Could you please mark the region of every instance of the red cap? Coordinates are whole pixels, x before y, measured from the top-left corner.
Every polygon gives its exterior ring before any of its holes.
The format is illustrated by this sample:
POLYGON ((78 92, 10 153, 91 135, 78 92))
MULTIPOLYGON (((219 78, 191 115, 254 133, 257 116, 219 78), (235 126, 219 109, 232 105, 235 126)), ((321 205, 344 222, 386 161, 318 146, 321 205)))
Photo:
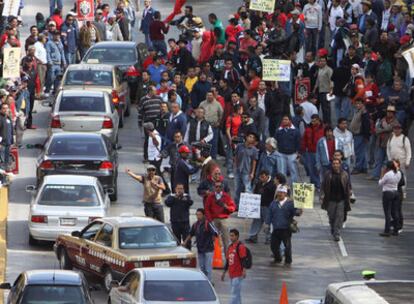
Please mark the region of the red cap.
POLYGON ((410 37, 409 35, 405 35, 400 38, 400 43, 401 45, 406 44, 410 42, 410 37))
POLYGON ((191 152, 189 148, 185 145, 181 146, 178 150, 178 153, 189 153, 191 152))
POLYGON ((318 50, 318 56, 321 57, 326 57, 328 54, 328 50, 324 48, 322 48, 318 50))

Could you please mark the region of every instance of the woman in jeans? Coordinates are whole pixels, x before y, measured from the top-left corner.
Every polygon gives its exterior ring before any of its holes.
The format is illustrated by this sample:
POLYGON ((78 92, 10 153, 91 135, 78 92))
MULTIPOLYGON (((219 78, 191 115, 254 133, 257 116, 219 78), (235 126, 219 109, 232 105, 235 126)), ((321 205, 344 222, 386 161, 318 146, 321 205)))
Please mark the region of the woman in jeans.
POLYGON ((393 235, 398 235, 398 230, 400 229, 399 210, 399 202, 398 185, 400 181, 401 177, 401 172, 397 170, 394 161, 388 161, 385 169, 380 180, 379 181, 379 185, 382 186, 383 198, 383 207, 385 219, 385 227, 384 232, 380 233, 380 236, 387 237, 391 236, 391 225, 393 225, 393 235))

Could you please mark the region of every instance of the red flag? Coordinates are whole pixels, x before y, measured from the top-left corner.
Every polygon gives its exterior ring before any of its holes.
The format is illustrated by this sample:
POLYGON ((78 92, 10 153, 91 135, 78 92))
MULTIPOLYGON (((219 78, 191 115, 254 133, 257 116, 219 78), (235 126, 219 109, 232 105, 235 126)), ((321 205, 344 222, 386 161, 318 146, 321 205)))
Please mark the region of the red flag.
POLYGON ((282 285, 282 289, 281 291, 279 304, 289 304, 288 302, 288 298, 287 287, 285 282, 283 282, 282 285))
POLYGON ((176 0, 175 3, 173 11, 164 21, 164 23, 168 23, 173 20, 173 18, 177 15, 181 13, 181 9, 184 5, 186 2, 186 0, 176 0))

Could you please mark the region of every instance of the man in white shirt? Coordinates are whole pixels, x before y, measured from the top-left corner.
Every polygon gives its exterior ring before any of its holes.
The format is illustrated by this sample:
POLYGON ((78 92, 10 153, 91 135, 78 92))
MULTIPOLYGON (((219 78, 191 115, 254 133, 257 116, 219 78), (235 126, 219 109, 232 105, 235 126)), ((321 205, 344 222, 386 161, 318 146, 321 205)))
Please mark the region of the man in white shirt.
POLYGON ((321 32, 323 19, 321 6, 313 0, 308 0, 308 4, 304 5, 303 13, 305 18, 304 23, 305 23, 306 39, 305 43, 307 52, 312 51, 315 55, 317 48, 318 32, 321 32))
POLYGON ((339 0, 333 0, 331 4, 332 5, 328 5, 329 23, 330 30, 331 34, 331 38, 333 38, 333 34, 336 29, 336 21, 338 17, 341 18, 345 17, 344 16, 344 13, 342 8, 339 4, 339 0))
POLYGON ((47 39, 45 35, 39 33, 38 40, 34 45, 35 49, 35 56, 38 61, 37 67, 37 71, 39 76, 40 84, 40 95, 44 93, 43 92, 47 70, 47 52, 45 46, 47 39))
POLYGON ((312 119, 311 120, 312 115, 316 114, 320 114, 318 112, 317 106, 316 108, 315 104, 317 101, 317 100, 314 95, 310 95, 307 100, 301 103, 300 105, 303 109, 304 114, 303 117, 304 122, 305 120, 306 125, 308 125, 310 124, 312 119))
POLYGON ((340 143, 341 141, 343 149, 344 157, 346 159, 342 160, 347 163, 349 167, 351 164, 351 157, 352 159, 355 155, 354 150, 354 145, 353 134, 348 129, 348 123, 346 118, 339 118, 338 121, 337 127, 334 129, 333 134, 336 140, 337 139, 340 143))

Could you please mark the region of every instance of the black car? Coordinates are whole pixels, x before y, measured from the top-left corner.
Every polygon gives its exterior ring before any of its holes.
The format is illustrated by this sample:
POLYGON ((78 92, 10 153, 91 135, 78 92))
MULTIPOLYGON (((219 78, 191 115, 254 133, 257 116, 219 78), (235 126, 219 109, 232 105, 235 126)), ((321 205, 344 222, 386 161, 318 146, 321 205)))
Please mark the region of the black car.
POLYGON ((117 187, 118 163, 116 145, 113 145, 108 138, 100 134, 90 133, 57 133, 48 138, 37 161, 37 184, 40 185, 45 175, 60 174, 88 175, 97 177, 103 186, 108 191, 111 201, 117 200, 117 187))
POLYGON ((9 283, 4 283, 0 284, 0 289, 11 289, 7 299, 7 304, 43 303, 42 304, 54 303, 77 304, 90 304, 94 303, 90 294, 88 285, 82 273, 64 270, 34 270, 21 273, 14 282, 13 286, 9 283))
MULTIPOLYGON (((100 42, 94 45, 90 48, 82 59, 82 63, 105 64, 111 64, 116 66, 120 69, 128 83, 130 90, 130 98, 131 102, 135 102, 137 98, 137 93, 138 83, 140 80, 142 65, 146 51, 146 48, 136 42, 124 41, 107 41, 103 42, 100 42)), ((126 116, 130 115, 128 110, 125 115, 126 116)))

